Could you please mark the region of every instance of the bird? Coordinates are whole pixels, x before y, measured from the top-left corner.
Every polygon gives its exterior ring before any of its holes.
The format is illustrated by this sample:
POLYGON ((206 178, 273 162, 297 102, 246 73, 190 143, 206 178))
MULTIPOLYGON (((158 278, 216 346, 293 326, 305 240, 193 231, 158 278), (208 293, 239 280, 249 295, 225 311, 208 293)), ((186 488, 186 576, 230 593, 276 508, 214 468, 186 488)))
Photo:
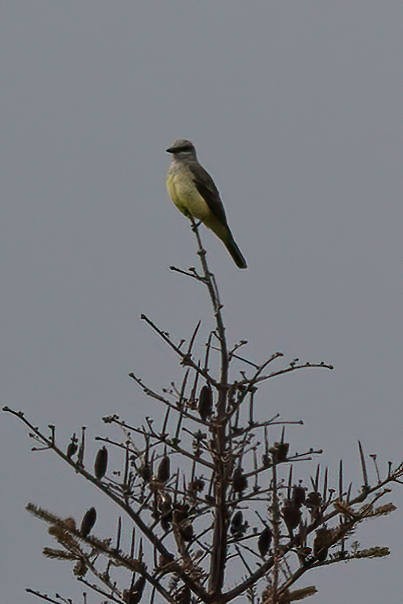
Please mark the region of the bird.
POLYGON ((198 161, 195 148, 192 142, 186 139, 177 139, 166 151, 173 156, 167 174, 166 184, 168 193, 171 199, 180 212, 190 219, 197 219, 214 232, 223 243, 237 266, 242 269, 247 269, 246 260, 235 241, 228 224, 223 204, 218 190, 212 178, 198 161))

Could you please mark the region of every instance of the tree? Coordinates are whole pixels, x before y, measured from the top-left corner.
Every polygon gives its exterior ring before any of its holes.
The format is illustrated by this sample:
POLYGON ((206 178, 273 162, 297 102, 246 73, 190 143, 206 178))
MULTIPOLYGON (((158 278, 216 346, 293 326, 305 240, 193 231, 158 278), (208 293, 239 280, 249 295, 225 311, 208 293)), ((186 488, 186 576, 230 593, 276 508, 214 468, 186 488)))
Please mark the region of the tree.
MULTIPOLYGON (((298 587, 298 581, 307 571, 353 559, 382 557, 389 553, 387 547, 376 546, 362 550, 353 539, 355 529, 365 521, 389 514, 395 509, 393 503, 379 503, 388 494, 392 483, 402 483, 403 465, 389 466, 382 475, 375 456, 371 456, 375 479, 371 481, 367 458, 359 442, 362 482, 358 488, 344 482, 343 462, 339 463, 337 485, 329 485, 328 471, 313 461, 322 451, 309 448, 303 453, 294 452, 286 434, 286 424, 302 424, 282 420, 278 414, 262 421, 255 418, 260 389, 274 378, 293 372, 315 368, 331 370, 331 364, 302 362, 298 358, 285 365, 282 352, 274 352, 263 363, 256 363, 240 353, 245 341, 229 346, 223 316, 223 307, 215 277, 209 269, 197 226, 193 223, 201 269, 170 269, 195 281, 207 289, 215 323, 201 352, 199 343, 200 321, 189 339, 178 343, 144 314, 142 319, 178 357, 183 373, 181 384, 172 383, 170 388, 159 390, 147 385, 135 372, 129 375, 145 394, 158 402, 164 411, 160 425, 148 416, 142 426, 136 427, 115 415, 103 418, 106 423, 124 428, 124 440, 105 438, 92 467, 86 458, 85 429, 79 438, 74 434, 65 452, 59 445, 53 425, 48 434, 38 428, 20 412, 4 407, 5 411, 19 418, 28 427, 30 436, 37 443, 33 450, 49 449, 108 497, 133 528, 130 551, 124 551, 122 544, 122 517, 118 521, 117 535, 105 538, 96 535, 96 507, 89 508, 80 522, 72 518, 65 519, 32 503, 26 509, 47 523, 55 544, 44 549, 45 556, 73 564, 73 572, 77 579, 108 602, 132 604, 142 601, 183 604, 194 603, 225 604, 243 595, 253 604, 286 604, 316 594, 316 586, 298 587), (119 472, 111 472, 110 450, 119 456, 119 472), (301 463, 308 478, 295 480, 296 465, 301 463), (315 466, 311 473, 304 468, 313 462, 315 466)), ((59 604, 68 600, 27 589, 42 600, 59 604)))

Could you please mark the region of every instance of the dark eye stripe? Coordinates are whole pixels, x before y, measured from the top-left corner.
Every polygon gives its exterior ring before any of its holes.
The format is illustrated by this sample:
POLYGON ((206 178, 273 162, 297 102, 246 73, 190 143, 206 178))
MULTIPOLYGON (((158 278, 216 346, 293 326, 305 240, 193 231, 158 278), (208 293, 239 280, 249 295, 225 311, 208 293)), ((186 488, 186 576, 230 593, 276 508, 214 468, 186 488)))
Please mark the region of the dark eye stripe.
POLYGON ((176 147, 174 149, 174 153, 180 152, 183 151, 191 151, 193 147, 190 145, 182 145, 184 146, 176 147))

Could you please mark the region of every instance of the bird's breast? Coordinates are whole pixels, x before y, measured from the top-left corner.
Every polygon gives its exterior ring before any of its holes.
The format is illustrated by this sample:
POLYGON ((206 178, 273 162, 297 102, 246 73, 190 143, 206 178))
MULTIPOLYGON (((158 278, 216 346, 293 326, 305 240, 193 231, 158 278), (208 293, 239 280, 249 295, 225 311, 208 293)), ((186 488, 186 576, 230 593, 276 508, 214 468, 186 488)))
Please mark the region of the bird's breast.
POLYGON ((199 193, 191 177, 186 171, 177 170, 173 170, 168 172, 166 183, 168 192, 173 202, 182 213, 188 216, 190 215, 202 221, 210 215, 210 210, 205 200, 199 193))

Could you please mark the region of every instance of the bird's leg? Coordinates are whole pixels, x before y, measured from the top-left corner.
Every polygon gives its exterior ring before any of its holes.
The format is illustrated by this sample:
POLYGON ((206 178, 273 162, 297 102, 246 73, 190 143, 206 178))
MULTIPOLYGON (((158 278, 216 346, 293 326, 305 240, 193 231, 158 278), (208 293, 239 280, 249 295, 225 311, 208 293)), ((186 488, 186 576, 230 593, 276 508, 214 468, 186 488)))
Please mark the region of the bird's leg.
POLYGON ((194 231, 198 229, 198 228, 202 223, 202 221, 200 220, 196 221, 192 215, 190 213, 188 216, 189 220, 190 219, 192 226, 192 230, 194 231))

